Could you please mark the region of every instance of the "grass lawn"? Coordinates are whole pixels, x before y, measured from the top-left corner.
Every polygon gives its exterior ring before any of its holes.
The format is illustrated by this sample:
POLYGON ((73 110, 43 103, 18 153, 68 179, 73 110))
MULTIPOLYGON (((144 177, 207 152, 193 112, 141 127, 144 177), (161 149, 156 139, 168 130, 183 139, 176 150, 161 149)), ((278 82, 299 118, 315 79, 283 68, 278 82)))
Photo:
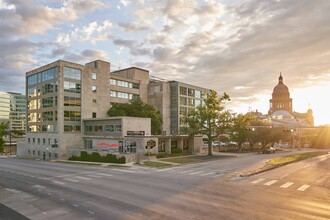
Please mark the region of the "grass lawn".
POLYGON ((142 165, 148 166, 161 168, 165 167, 169 167, 173 165, 171 164, 165 163, 154 161, 144 161, 142 165))
POLYGON ((328 154, 328 152, 322 151, 319 151, 315 152, 311 152, 299 154, 289 155, 287 156, 270 159, 267 164, 273 166, 278 166, 283 165, 294 162, 309 158, 323 155, 328 154))

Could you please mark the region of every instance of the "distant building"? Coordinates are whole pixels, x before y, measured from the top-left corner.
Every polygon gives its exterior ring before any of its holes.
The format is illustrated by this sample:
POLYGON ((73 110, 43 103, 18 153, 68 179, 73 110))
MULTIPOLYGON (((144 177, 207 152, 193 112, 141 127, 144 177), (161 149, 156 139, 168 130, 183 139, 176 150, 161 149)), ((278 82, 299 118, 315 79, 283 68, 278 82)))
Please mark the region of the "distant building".
POLYGON ((25 132, 26 128, 26 96, 19 93, 7 92, 0 92, 0 122, 8 123, 9 125, 9 130, 14 130, 21 131, 25 132))
POLYGON ((282 74, 280 74, 278 84, 274 87, 271 100, 270 98, 270 108, 268 112, 268 116, 270 117, 270 123, 274 126, 314 126, 314 120, 313 113, 312 109, 308 109, 307 113, 300 113, 293 111, 292 99, 290 96, 289 88, 284 84, 282 74))

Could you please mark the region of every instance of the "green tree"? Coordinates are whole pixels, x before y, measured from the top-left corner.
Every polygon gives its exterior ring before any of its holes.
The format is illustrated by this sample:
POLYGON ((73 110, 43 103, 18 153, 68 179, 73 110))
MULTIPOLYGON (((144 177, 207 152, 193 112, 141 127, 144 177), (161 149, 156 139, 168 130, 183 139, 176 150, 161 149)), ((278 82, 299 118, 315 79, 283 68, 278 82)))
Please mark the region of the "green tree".
POLYGON ((239 151, 241 152, 243 143, 249 141, 252 135, 251 131, 248 126, 250 126, 252 121, 254 118, 251 114, 247 114, 243 115, 244 114, 239 114, 233 117, 233 119, 232 134, 231 132, 232 139, 238 143, 239 151))
POLYGON ((208 155, 212 155, 212 142, 222 134, 224 133, 227 128, 230 124, 230 113, 224 110, 224 102, 230 100, 228 95, 225 93, 220 97, 217 92, 211 89, 207 94, 203 101, 203 104, 188 112, 184 119, 185 123, 187 124, 186 131, 190 136, 193 136, 199 134, 207 136, 208 140, 208 155))
POLYGON ((4 147, 5 143, 5 141, 3 137, 6 133, 6 131, 8 128, 8 124, 5 124, 3 121, 0 125, 0 152, 3 152, 4 147))
POLYGON ((160 135, 162 130, 162 120, 159 111, 157 111, 155 107, 151 105, 143 103, 141 99, 133 99, 126 103, 113 103, 111 108, 107 111, 108 116, 112 117, 113 116, 127 116, 134 117, 151 118, 151 133, 154 135, 160 135))

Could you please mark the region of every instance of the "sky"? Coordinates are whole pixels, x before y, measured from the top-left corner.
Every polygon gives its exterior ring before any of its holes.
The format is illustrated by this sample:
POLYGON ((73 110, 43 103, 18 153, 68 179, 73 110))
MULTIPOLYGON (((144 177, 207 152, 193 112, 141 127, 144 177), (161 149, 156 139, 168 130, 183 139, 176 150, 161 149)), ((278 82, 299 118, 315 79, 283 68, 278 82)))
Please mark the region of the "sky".
POLYGON ((313 108, 315 125, 330 124, 330 106, 327 102, 330 88, 330 1, 325 0, 171 0, 13 0, 0 0, 0 91, 5 91, 25 93, 25 72, 60 59, 83 64, 98 59, 110 61, 112 71, 134 66, 149 70, 150 75, 169 80, 174 80, 215 90, 220 94, 226 92, 232 100, 225 106, 236 113, 245 113, 251 110, 267 113, 273 88, 277 85, 280 71, 293 99, 293 109, 298 112, 306 112, 308 108, 313 108))

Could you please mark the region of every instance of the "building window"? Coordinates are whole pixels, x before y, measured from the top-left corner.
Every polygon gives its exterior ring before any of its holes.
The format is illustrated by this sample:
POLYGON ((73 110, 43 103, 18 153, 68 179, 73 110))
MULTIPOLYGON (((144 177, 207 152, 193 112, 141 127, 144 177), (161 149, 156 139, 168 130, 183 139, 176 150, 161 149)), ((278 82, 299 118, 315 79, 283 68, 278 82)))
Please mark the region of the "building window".
POLYGON ((114 125, 105 125, 105 131, 108 132, 113 132, 114 130, 114 125))
POLYGON ((48 145, 52 144, 51 143, 51 139, 49 137, 48 141, 48 145))
POLYGON ((117 97, 117 92, 115 91, 110 90, 110 97, 117 97))
POLYGON ((93 112, 92 114, 92 118, 96 118, 96 112, 93 112))
POLYGON ((35 143, 35 138, 32 139, 33 143, 35 143))
POLYGON ((202 96, 201 91, 195 90, 195 97, 198 98, 202 98, 202 96))
POLYGON ((93 132, 93 127, 91 126, 85 126, 85 132, 93 132))
POLYGON ((188 96, 194 97, 195 95, 195 90, 193 89, 188 88, 188 96))
POLYGON ((180 105, 187 105, 187 98, 183 97, 180 97, 180 105))
POLYGON ((110 79, 110 84, 113 85, 117 85, 117 80, 113 79, 110 79))
POLYGON ((69 106, 73 107, 77 106, 80 107, 81 105, 81 98, 66 96, 64 96, 64 106, 69 106))
POLYGON ((115 131, 117 132, 121 132, 122 127, 120 126, 122 125, 115 125, 115 131))
POLYGON ((92 140, 85 140, 85 149, 92 149, 93 145, 92 147, 92 140))
POLYGON ((94 132, 103 132, 103 126, 101 125, 98 125, 94 126, 94 132))
POLYGON ((64 131, 67 132, 79 132, 81 129, 81 127, 77 125, 64 125, 64 131))
POLYGON ((185 87, 180 86, 180 95, 187 95, 187 88, 185 87))
POLYGON ((46 142, 46 139, 44 137, 43 139, 43 144, 47 143, 46 142))
POLYGON ((96 92, 96 86, 94 85, 92 85, 92 92, 96 92))
POLYGON ((28 143, 30 143, 30 138, 28 138, 28 143))
POLYGON ((64 121, 80 121, 81 119, 81 112, 79 111, 64 111, 64 121))
POLYGON ((40 138, 37 139, 38 144, 40 144, 40 138))
POLYGON ((64 78, 74 79, 75 80, 79 80, 80 82, 81 78, 81 71, 82 70, 73 68, 65 67, 63 68, 64 72, 64 78))
POLYGON ((97 106, 97 101, 98 100, 94 99, 92 101, 92 106, 95 107, 97 106))
POLYGON ((92 73, 92 79, 95 80, 97 76, 96 77, 96 73, 92 73))
POLYGON ((29 148, 28 153, 29 154, 31 154, 31 150, 29 148))
POLYGON ((81 93, 81 84, 79 83, 64 81, 64 92, 77 93, 81 93))

